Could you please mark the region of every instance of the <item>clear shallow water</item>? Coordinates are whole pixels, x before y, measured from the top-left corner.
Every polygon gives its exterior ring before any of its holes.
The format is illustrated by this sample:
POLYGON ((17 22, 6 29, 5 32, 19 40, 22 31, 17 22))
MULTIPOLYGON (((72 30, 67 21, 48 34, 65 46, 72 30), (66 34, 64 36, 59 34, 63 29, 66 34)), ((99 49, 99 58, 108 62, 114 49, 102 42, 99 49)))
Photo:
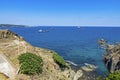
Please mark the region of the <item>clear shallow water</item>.
POLYGON ((101 75, 107 74, 107 70, 102 60, 102 58, 103 50, 99 49, 97 42, 99 39, 103 38, 111 42, 116 42, 120 41, 120 35, 119 37, 120 32, 120 28, 115 27, 117 28, 109 27, 110 28, 104 27, 96 27, 98 28, 92 27, 83 27, 79 29, 75 27, 41 27, 25 27, 21 28, 8 28, 22 36, 30 43, 35 46, 46 48, 54 50, 60 54, 60 55, 64 57, 64 59, 72 61, 80 66, 83 66, 85 62, 86 63, 94 64, 94 65, 98 66, 97 72, 101 75), (38 30, 41 29, 49 30, 49 32, 43 33, 39 33, 38 30))

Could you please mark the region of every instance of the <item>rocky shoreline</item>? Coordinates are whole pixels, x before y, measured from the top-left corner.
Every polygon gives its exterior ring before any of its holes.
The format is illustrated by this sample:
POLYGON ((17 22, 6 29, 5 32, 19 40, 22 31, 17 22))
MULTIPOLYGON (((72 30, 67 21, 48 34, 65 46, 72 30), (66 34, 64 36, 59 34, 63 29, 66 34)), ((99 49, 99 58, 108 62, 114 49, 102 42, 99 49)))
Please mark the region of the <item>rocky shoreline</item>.
POLYGON ((74 70, 76 72, 76 76, 79 76, 78 80, 97 80, 95 79, 99 77, 99 76, 96 71, 96 70, 98 67, 94 65, 86 63, 84 63, 84 66, 80 67, 76 65, 78 64, 74 64, 76 63, 70 61, 66 61, 70 66, 72 70, 74 70))

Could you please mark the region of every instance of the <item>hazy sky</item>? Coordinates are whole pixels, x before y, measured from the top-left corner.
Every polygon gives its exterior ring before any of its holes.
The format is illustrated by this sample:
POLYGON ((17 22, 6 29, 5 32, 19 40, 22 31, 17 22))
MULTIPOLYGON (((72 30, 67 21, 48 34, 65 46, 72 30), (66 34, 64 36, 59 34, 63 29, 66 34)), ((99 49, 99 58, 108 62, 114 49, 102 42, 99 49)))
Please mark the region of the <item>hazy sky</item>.
POLYGON ((70 26, 79 26, 77 25, 86 26, 120 26, 120 0, 0 0, 0 25, 1 23, 16 24, 35 25, 41 25, 58 26, 70 26))

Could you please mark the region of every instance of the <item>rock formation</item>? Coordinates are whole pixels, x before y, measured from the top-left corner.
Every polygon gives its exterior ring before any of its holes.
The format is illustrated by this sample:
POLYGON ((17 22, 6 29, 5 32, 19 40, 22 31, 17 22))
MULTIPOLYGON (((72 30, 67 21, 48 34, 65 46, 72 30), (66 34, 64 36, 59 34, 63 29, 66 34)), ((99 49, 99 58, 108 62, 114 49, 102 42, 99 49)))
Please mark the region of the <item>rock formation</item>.
POLYGON ((14 37, 18 35, 8 30, 0 30, 0 39, 9 38, 16 38, 14 37))
MULTIPOLYGON (((104 46, 105 52, 103 56, 103 59, 106 66, 109 72, 113 73, 117 71, 120 71, 120 43, 117 43, 113 45, 106 43, 102 44, 99 44, 101 45, 99 46, 104 46)), ((99 43, 101 41, 100 39, 99 43)), ((104 41, 104 40, 103 39, 103 41, 104 41)), ((102 47, 102 48, 103 48, 104 47, 102 47)))

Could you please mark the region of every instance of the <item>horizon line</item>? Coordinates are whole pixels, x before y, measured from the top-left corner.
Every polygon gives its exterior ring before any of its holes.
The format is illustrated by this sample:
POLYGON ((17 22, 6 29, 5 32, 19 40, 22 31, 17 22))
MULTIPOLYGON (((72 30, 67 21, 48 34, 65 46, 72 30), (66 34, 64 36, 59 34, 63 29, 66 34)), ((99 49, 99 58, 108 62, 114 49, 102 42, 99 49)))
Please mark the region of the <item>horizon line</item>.
POLYGON ((20 24, 12 24, 14 23, 8 24, 10 23, 6 24, 3 23, 1 24, 0 25, 14 25, 18 26, 16 25, 20 26, 19 25, 31 27, 41 27, 39 26, 43 27, 41 26, 48 27, 46 26, 50 27, 48 26, 59 27, 120 27, 120 25, 32 25, 20 24))

